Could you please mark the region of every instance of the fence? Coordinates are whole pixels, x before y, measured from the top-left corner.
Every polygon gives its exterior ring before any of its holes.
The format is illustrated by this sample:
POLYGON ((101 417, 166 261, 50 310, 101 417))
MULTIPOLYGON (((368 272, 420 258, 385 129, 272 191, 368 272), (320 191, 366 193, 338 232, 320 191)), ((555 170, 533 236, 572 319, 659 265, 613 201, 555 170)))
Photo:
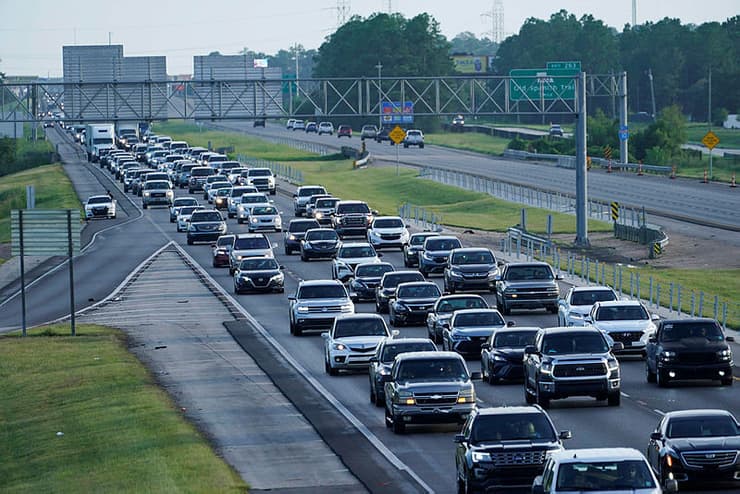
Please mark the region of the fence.
MULTIPOLYGON (((591 166, 595 165, 608 170, 611 161, 611 169, 615 171, 630 171, 637 172, 641 170, 643 172, 667 175, 671 173, 672 167, 668 166, 654 165, 635 163, 628 163, 624 164, 618 161, 595 157, 590 157, 591 166)), ((575 169, 577 159, 573 156, 553 154, 537 153, 533 153, 525 151, 506 149, 502 155, 506 158, 524 160, 551 161, 555 162, 559 167, 575 169)))
POLYGON ((404 222, 408 224, 413 222, 414 226, 425 231, 433 231, 438 232, 442 230, 441 225, 442 217, 433 212, 422 207, 413 205, 408 203, 404 203, 399 208, 399 216, 404 219, 404 222))
POLYGON ((303 176, 302 171, 299 170, 287 165, 258 158, 251 157, 241 154, 237 155, 237 160, 252 167, 269 168, 277 176, 293 184, 303 184, 303 176))

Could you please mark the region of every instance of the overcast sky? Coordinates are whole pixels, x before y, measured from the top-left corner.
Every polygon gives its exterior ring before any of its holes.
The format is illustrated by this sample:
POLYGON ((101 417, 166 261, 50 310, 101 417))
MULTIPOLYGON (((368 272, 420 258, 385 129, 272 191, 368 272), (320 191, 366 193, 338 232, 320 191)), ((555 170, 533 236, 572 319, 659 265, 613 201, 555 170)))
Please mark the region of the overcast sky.
MULTIPOLYGON (((124 56, 163 55, 167 57, 167 72, 172 75, 193 73, 193 56, 219 51, 223 54, 235 54, 244 47, 271 54, 300 42, 305 48, 317 48, 337 26, 337 5, 343 3, 348 4, 352 15, 367 16, 378 10, 400 12, 407 17, 426 11, 439 21, 443 34, 450 39, 460 32, 469 31, 480 37, 491 30, 491 19, 481 15, 492 10, 494 0, 281 0, 223 0, 199 1, 181 0, 177 2, 127 0, 122 2, 94 0, 0 0, 0 71, 10 75, 62 76, 62 45, 109 44, 124 44, 124 56)), ((528 17, 547 19, 554 12, 563 9, 578 16, 590 14, 621 31, 625 24, 631 23, 632 0, 503 0, 506 34, 516 33, 528 17)), ((714 0, 706 3, 696 0, 638 0, 637 24, 669 17, 679 18, 683 24, 725 20, 740 13, 740 2, 736 0, 714 0)), ((368 47, 379 40, 368 40, 368 47)))

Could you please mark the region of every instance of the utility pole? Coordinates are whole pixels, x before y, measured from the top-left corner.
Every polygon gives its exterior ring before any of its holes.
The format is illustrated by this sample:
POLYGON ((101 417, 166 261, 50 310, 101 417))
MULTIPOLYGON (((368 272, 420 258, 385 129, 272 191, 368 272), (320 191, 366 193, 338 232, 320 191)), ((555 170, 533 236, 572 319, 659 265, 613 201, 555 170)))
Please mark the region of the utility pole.
POLYGON ((382 97, 381 84, 382 70, 383 66, 379 60, 378 63, 375 67, 378 71, 378 103, 379 123, 378 132, 382 127, 382 97))
POLYGON ((580 71, 576 86, 576 92, 578 117, 575 137, 576 145, 576 232, 575 245, 581 247, 590 247, 590 242, 588 236, 587 195, 587 163, 586 140, 587 136, 586 79, 586 74, 580 71))
POLYGON ((298 96, 300 91, 299 90, 299 81, 298 83, 299 75, 299 68, 298 47, 298 43, 295 43, 294 46, 295 69, 295 74, 296 82, 295 80, 296 92, 296 96, 298 96))
MULTIPOLYGON (((711 112, 711 97, 712 75, 711 65, 709 66, 708 83, 708 126, 710 132, 712 125, 711 112)), ((713 149, 709 149, 709 179, 712 180, 713 178, 713 149)))

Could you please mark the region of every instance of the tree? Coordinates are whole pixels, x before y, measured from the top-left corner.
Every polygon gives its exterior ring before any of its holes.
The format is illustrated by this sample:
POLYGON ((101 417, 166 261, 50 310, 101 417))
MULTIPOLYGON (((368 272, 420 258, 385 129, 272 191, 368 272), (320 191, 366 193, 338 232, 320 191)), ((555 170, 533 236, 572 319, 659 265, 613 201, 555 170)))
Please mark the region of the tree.
POLYGON ((657 164, 665 161, 680 154, 682 146, 687 140, 686 118, 678 105, 671 105, 661 111, 656 121, 643 131, 635 133, 631 140, 633 154, 639 159, 649 159, 657 164))
POLYGON ((490 56, 495 55, 498 49, 498 44, 487 38, 478 38, 471 32, 468 31, 457 34, 451 41, 450 54, 462 54, 480 56, 490 56))

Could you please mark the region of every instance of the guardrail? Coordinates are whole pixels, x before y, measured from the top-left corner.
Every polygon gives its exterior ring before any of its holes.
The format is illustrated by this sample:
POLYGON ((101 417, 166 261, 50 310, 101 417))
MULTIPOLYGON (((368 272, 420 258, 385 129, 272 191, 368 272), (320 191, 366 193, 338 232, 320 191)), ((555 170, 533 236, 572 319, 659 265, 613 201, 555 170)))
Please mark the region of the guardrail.
MULTIPOLYGON (((523 160, 552 161, 559 167, 571 169, 575 169, 576 165, 576 156, 540 153, 534 153, 525 151, 506 149, 502 155, 506 158, 523 160)), ((615 160, 611 160, 611 169, 614 171, 626 171, 641 172, 668 175, 672 172, 672 167, 668 166, 643 164, 637 163, 628 163, 624 164, 615 160)), ((598 166, 605 169, 609 169, 610 161, 603 158, 594 157, 590 157, 591 166, 598 166)))
POLYGON ((398 214, 407 224, 413 222, 414 226, 425 231, 433 231, 438 232, 442 230, 440 224, 442 220, 441 216, 422 207, 407 203, 403 203, 398 210, 398 214))
POLYGON ((240 162, 253 167, 267 168, 271 169, 276 176, 293 184, 303 184, 303 176, 302 171, 287 165, 258 158, 251 157, 242 154, 238 154, 236 159, 240 162))

